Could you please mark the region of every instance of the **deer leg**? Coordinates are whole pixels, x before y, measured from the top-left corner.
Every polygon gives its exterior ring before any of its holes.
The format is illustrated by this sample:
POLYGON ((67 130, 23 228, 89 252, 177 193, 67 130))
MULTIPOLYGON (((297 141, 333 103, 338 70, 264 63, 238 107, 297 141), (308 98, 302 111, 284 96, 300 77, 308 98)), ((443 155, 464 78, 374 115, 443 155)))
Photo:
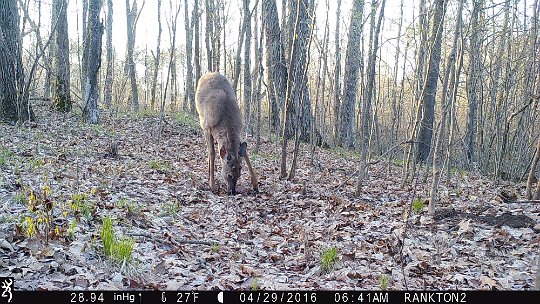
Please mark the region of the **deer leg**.
POLYGON ((206 135, 207 139, 208 157, 208 168, 209 182, 211 190, 215 192, 216 190, 214 174, 215 168, 215 163, 214 165, 215 157, 215 153, 214 140, 212 135, 210 131, 208 131, 206 135))
POLYGON ((258 192, 258 183, 257 178, 253 169, 250 161, 248 155, 247 150, 245 154, 244 153, 244 158, 246 162, 250 176, 252 186, 254 191, 258 192))

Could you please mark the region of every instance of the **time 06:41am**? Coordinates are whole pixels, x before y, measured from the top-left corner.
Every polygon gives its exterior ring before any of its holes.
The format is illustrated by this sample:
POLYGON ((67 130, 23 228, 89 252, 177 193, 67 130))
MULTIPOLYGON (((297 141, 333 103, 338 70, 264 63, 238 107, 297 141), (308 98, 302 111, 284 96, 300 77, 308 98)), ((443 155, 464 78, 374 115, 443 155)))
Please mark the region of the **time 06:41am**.
POLYGON ((389 294, 386 292, 335 292, 334 295, 334 303, 389 303, 389 294))

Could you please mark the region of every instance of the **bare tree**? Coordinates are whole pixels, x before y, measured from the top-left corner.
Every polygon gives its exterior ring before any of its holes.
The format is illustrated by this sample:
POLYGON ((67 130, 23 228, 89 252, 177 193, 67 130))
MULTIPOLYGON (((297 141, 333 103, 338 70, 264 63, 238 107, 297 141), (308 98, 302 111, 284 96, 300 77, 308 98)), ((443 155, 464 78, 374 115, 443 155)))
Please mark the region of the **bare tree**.
POLYGON ((54 62, 53 84, 52 99, 55 110, 63 112, 69 112, 72 107, 72 102, 70 94, 70 75, 69 52, 68 26, 67 21, 67 0, 54 0, 52 6, 52 23, 57 22, 56 29, 54 35, 54 47, 53 45, 54 54, 53 58, 54 62))
POLYGON ((357 88, 357 84, 362 54, 361 55, 360 44, 362 29, 362 23, 364 4, 364 0, 354 0, 349 30, 345 63, 344 85, 343 92, 343 103, 341 109, 341 115, 339 141, 342 145, 349 147, 354 147, 354 129, 357 88))
POLYGON ((139 107, 138 88, 137 83, 136 68, 134 60, 134 52, 135 44, 136 28, 137 22, 143 7, 144 7, 144 0, 142 5, 141 10, 138 10, 137 4, 137 0, 133 0, 133 4, 130 4, 130 0, 126 0, 126 10, 127 32, 127 51, 126 62, 130 80, 131 84, 131 100, 130 104, 133 111, 138 111, 139 107))
POLYGON ((441 56, 441 48, 444 20, 447 4, 447 0, 436 0, 434 11, 432 31, 430 41, 433 41, 429 58, 428 68, 426 76, 425 84, 422 90, 421 98, 422 116, 418 137, 419 147, 418 160, 423 162, 427 161, 431 149, 431 145, 433 130, 435 102, 439 73, 441 56))
POLYGON ((340 102, 341 98, 341 85, 340 87, 341 79, 341 65, 340 30, 340 25, 341 17, 340 19, 341 9, 341 0, 337 0, 336 18, 335 35, 334 43, 336 48, 335 55, 336 56, 335 60, 334 83, 334 90, 333 88, 334 96, 334 138, 337 140, 340 136, 341 129, 340 126, 340 114, 341 106, 340 102))
POLYGON ((251 132, 252 128, 251 109, 251 105, 252 101, 251 98, 252 90, 251 67, 251 38, 252 40, 251 20, 249 4, 249 0, 243 0, 244 15, 249 17, 244 19, 245 46, 244 49, 244 62, 243 85, 243 94, 244 112, 243 116, 245 121, 245 130, 251 132))
MULTIPOLYGON (((441 98, 442 115, 441 120, 438 126, 436 134, 436 139, 434 144, 433 161, 432 167, 433 177, 430 192, 430 199, 428 209, 430 215, 434 215, 441 173, 442 161, 443 141, 448 141, 447 128, 448 123, 447 119, 449 112, 453 110, 452 106, 454 105, 455 96, 454 91, 456 87, 456 83, 459 79, 459 75, 456 77, 460 72, 462 60, 458 63, 460 67, 456 73, 456 61, 458 45, 458 39, 462 33, 461 34, 462 20, 462 12, 464 0, 460 0, 458 9, 453 41, 451 51, 448 57, 443 79, 442 100, 441 98)), ((463 47, 458 57, 462 59, 462 58, 463 47)))
MULTIPOLYGON (((151 91, 151 109, 153 110, 155 106, 156 96, 157 79, 159 68, 160 63, 161 51, 160 47, 162 30, 161 21, 161 0, 157 0, 157 6, 158 34, 156 47, 156 51, 153 55, 154 61, 154 68, 152 76, 151 91)), ((187 13, 187 7, 186 10, 187 13)))
POLYGON ((466 155, 468 163, 474 162, 476 160, 475 149, 475 141, 477 125, 477 113, 478 99, 482 97, 479 93, 480 83, 480 68, 481 60, 480 56, 481 36, 481 27, 479 17, 483 4, 483 0, 473 0, 473 8, 471 16, 470 54, 470 66, 469 77, 467 78, 468 110, 467 131, 466 129, 465 141, 467 149, 466 155))
POLYGON ((199 0, 194 0, 194 6, 192 16, 193 20, 194 38, 194 56, 195 72, 195 76, 194 83, 197 84, 199 79, 201 76, 201 66, 200 51, 201 53, 200 46, 200 19, 199 0))
POLYGON ((220 61, 220 45, 221 29, 220 16, 219 14, 222 4, 220 0, 205 0, 206 16, 206 32, 205 39, 207 55, 207 63, 209 71, 219 71, 220 61))
POLYGON ((262 17, 265 36, 266 56, 267 78, 269 105, 269 110, 270 128, 276 132, 279 132, 280 121, 279 116, 279 107, 283 107, 285 103, 285 97, 287 78, 287 70, 285 62, 284 52, 282 43, 276 4, 275 0, 263 0, 262 17))
POLYGON ((96 0, 94 1, 90 1, 88 12, 87 30, 88 32, 84 42, 83 61, 83 65, 85 73, 84 78, 84 83, 83 100, 85 105, 83 111, 83 116, 86 121, 92 124, 97 124, 99 121, 98 98, 98 83, 97 78, 100 66, 101 66, 101 51, 102 43, 103 25, 99 18, 99 15, 102 4, 102 0, 96 0))
MULTIPOLYGON (((193 72, 192 55, 193 51, 192 46, 193 30, 192 26, 193 22, 190 23, 189 13, 188 8, 189 8, 187 0, 185 0, 184 3, 185 15, 184 13, 185 20, 186 42, 186 77, 185 81, 186 83, 185 87, 184 104, 184 110, 189 109, 193 113, 195 113, 195 105, 194 94, 195 94, 193 78, 193 72)), ((192 20, 194 20, 194 16, 192 14, 192 20)))
POLYGON ((104 103, 106 107, 111 107, 112 101, 113 73, 113 55, 112 36, 113 14, 113 5, 112 0, 107 0, 107 8, 106 31, 106 38, 107 36, 106 45, 106 73, 104 85, 104 103))
POLYGON ((366 170, 371 130, 371 123, 372 103, 375 87, 375 75, 377 55, 379 44, 379 36, 383 19, 386 0, 382 0, 380 7, 379 17, 375 28, 375 15, 380 3, 372 3, 371 22, 371 28, 372 28, 370 36, 371 44, 367 70, 367 83, 363 101, 361 142, 360 157, 356 195, 360 195, 362 186, 364 182, 366 170))
POLYGON ((24 84, 24 73, 22 59, 22 43, 19 25, 19 18, 16 0, 4 0, 0 6, 0 93, 0 121, 12 123, 25 121, 33 118, 33 113, 28 102, 28 98, 23 90, 24 84))

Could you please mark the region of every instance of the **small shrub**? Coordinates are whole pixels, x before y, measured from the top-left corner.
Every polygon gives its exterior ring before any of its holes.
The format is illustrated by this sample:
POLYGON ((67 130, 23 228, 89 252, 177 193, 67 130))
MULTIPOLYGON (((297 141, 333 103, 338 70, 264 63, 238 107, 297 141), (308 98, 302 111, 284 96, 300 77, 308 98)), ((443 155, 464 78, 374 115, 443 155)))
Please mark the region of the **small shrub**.
POLYGON ((259 290, 260 286, 259 282, 257 278, 254 278, 252 283, 251 285, 251 289, 252 291, 256 291, 259 290))
POLYGON ((321 270, 324 272, 328 272, 332 270, 334 268, 338 261, 338 256, 336 247, 331 247, 323 252, 321 260, 321 270))
POLYGON ((167 171, 170 169, 171 169, 171 165, 169 161, 165 161, 151 160, 148 164, 150 168, 154 170, 167 171))
POLYGON ((14 153, 5 147, 2 147, 0 150, 0 166, 3 166, 7 165, 10 160, 10 159, 14 157, 14 153))
POLYGON ((120 198, 116 204, 118 208, 123 209, 128 209, 126 210, 130 213, 135 213, 137 210, 138 209, 136 204, 132 202, 131 202, 126 198, 120 198))
POLYGON ((25 228, 26 233, 29 238, 31 238, 35 236, 37 232, 36 226, 33 219, 32 218, 27 216, 25 219, 23 227, 25 228))
POLYGON ((76 226, 76 219, 72 219, 70 222, 69 226, 67 231, 68 233, 69 238, 72 239, 74 238, 74 234, 76 226))
POLYGON ((19 192, 13 197, 13 201, 16 203, 19 203, 23 205, 27 205, 28 204, 28 200, 25 193, 23 192, 19 192))
POLYGON ((381 290, 387 290, 389 283, 389 277, 385 274, 381 274, 379 280, 381 290))
POLYGON ((424 204, 422 199, 420 198, 416 198, 412 203, 412 209, 413 213, 417 213, 417 214, 421 213, 424 207, 424 204))
POLYGON ((179 213, 180 208, 179 204, 177 200, 173 200, 175 201, 169 201, 163 204, 163 212, 168 215, 173 216, 177 215, 178 211, 179 213))
POLYGON ((40 158, 32 158, 29 160, 30 168, 33 170, 35 170, 39 168, 44 166, 46 164, 45 160, 44 160, 40 158))
POLYGON ((79 213, 82 214, 89 222, 92 218, 92 212, 93 210, 91 201, 88 199, 88 195, 85 193, 77 193, 70 196, 70 207, 75 213, 79 213))
POLYGON ((220 249, 220 248, 219 244, 215 243, 214 242, 211 246, 211 252, 214 253, 218 253, 220 249))

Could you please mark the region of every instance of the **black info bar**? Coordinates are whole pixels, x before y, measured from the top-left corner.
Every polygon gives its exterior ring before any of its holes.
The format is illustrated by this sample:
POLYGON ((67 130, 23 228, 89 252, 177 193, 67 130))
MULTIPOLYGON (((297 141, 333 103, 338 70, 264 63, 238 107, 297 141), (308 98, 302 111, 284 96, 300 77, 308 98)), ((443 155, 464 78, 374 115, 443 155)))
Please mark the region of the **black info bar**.
POLYGON ((525 290, 515 291, 477 291, 473 290, 415 291, 357 290, 352 291, 338 290, 334 291, 326 290, 237 290, 233 291, 207 290, 187 290, 169 291, 147 290, 61 290, 42 290, 34 291, 17 289, 12 278, 0 278, 0 304, 5 303, 23 304, 32 303, 45 303, 66 304, 70 303, 101 304, 118 304, 137 303, 141 304, 178 303, 228 304, 277 303, 320 303, 324 304, 339 303, 464 303, 476 304, 495 303, 537 303, 540 298, 540 291, 525 290))
POLYGON ((536 303, 540 297, 540 291, 327 291, 295 291, 291 290, 277 291, 199 291, 195 290, 183 291, 97 291, 29 291, 15 290, 10 293, 3 292, 0 298, 0 303, 55 303, 59 304, 76 303, 100 303, 104 304, 145 303, 153 304, 166 303, 201 303, 205 304, 220 303, 232 303, 236 304, 249 303, 321 303, 325 304, 336 303, 474 303, 482 304, 489 303, 536 303))

